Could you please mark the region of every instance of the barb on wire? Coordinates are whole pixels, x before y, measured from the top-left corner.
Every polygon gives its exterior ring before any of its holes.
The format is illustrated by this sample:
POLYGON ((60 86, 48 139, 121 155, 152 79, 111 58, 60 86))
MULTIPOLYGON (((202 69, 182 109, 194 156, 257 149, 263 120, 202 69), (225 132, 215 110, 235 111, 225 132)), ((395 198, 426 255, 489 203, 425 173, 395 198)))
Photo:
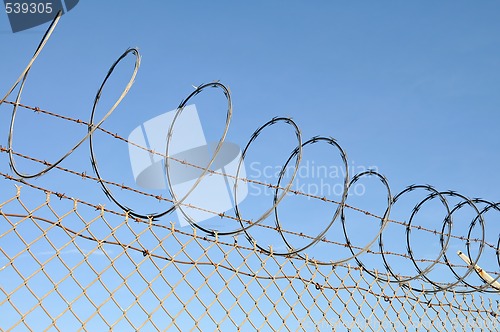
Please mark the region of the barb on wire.
MULTIPOLYGON (((96 94, 88 123, 35 108, 29 107, 36 112, 41 112, 86 125, 88 129, 87 134, 82 138, 67 152, 54 162, 43 161, 45 168, 35 173, 23 173, 16 165, 15 156, 36 160, 18 153, 13 150, 15 120, 19 107, 23 107, 21 103, 21 97, 30 70, 56 27, 61 15, 59 13, 49 27, 25 69, 0 102, 13 104, 10 124, 7 148, 1 148, 2 152, 7 152, 12 171, 25 183, 30 179, 44 175, 55 168, 79 175, 85 178, 86 174, 64 169, 59 165, 88 139, 90 147, 91 165, 96 175, 93 179, 99 183, 108 198, 113 202, 127 215, 139 220, 155 221, 177 209, 192 226, 211 236, 233 236, 242 234, 264 254, 283 256, 297 256, 307 261, 306 250, 324 239, 325 235, 335 222, 340 219, 346 246, 350 252, 349 256, 339 260, 326 262, 315 261, 315 264, 336 266, 351 260, 377 280, 398 283, 418 292, 431 293, 455 289, 459 286, 466 286, 458 291, 463 293, 476 292, 498 292, 496 288, 490 287, 500 278, 500 274, 482 285, 473 285, 465 279, 474 272, 480 276, 475 267, 481 258, 485 245, 496 250, 497 263, 500 268, 499 240, 496 246, 485 241, 485 214, 489 211, 500 211, 500 203, 477 199, 471 199, 461 194, 451 191, 440 191, 428 185, 412 185, 393 196, 388 180, 381 173, 371 170, 351 176, 348 171, 348 161, 346 152, 336 140, 330 137, 317 136, 303 142, 301 131, 297 124, 290 118, 276 117, 267 122, 255 131, 248 141, 241 155, 234 181, 233 195, 235 214, 234 220, 239 223, 239 228, 225 232, 200 226, 189 213, 185 207, 200 208, 184 203, 206 175, 218 173, 210 169, 219 154, 227 136, 233 114, 231 95, 230 90, 223 84, 217 81, 197 86, 178 106, 172 122, 168 130, 165 154, 139 147, 163 156, 168 188, 171 200, 152 195, 157 199, 168 202, 169 206, 161 212, 140 212, 123 204, 114 194, 110 186, 118 185, 102 178, 95 154, 93 135, 96 130, 100 130, 130 144, 127 140, 102 128, 103 124, 116 109, 131 89, 140 66, 140 54, 136 48, 127 49, 110 67, 96 94), (227 100, 226 119, 224 129, 207 165, 194 165, 170 156, 172 139, 178 119, 191 99, 209 88, 220 89, 227 100), (293 190, 292 187, 301 163, 303 150, 312 144, 325 143, 336 149, 340 156, 345 169, 341 199, 337 202, 329 199, 293 190), (255 180, 240 178, 241 169, 248 152, 261 133, 278 123, 285 123, 293 128, 297 140, 297 144, 282 167, 276 184, 266 184, 255 180), (298 248, 294 247, 289 239, 288 234, 295 234, 284 227, 285 223, 279 216, 279 205, 288 193, 301 194, 337 204, 334 214, 317 235, 309 236, 299 235, 309 239, 308 243, 298 248), (349 190, 360 178, 370 176, 377 178, 387 190, 387 205, 382 216, 348 205, 349 190), (274 189, 273 205, 254 221, 244 218, 238 205, 238 181, 252 181, 261 185, 266 185, 274 189), (415 275, 402 277, 388 261, 384 242, 386 225, 390 222, 397 222, 406 228, 406 252, 405 257, 411 261, 416 271, 415 275), (467 258, 470 263, 461 275, 447 257, 450 240, 458 236, 452 234, 454 214, 465 206, 471 207, 475 215, 469 226, 467 236, 459 238, 466 243, 467 258), (103 117, 96 122, 95 115, 103 90, 118 64, 130 55, 135 58, 133 71, 125 87, 118 98, 103 117), (346 207, 380 219, 379 229, 368 243, 361 247, 353 245, 349 235, 345 212, 346 207), (412 249, 412 232, 415 228, 440 235, 441 248, 436 258, 424 260, 416 257, 412 249), (446 208, 446 216, 440 225, 441 232, 413 225, 414 220, 422 206, 437 199, 446 208), (201 173, 187 192, 179 198, 172 184, 171 159, 199 169, 201 173), (428 192, 427 196, 416 204, 411 212, 408 222, 402 223, 390 219, 391 210, 403 196, 415 190, 422 190, 428 192), (286 247, 285 251, 278 251, 267 248, 260 244, 258 239, 251 236, 248 230, 256 225, 274 229, 279 235, 286 247), (381 257, 387 274, 377 273, 367 268, 361 259, 363 253, 372 252, 371 248, 377 240, 381 257), (438 282, 432 279, 430 272, 437 264, 445 264, 451 271, 457 280, 447 283, 438 282), (409 286, 409 282, 416 279, 425 281, 431 285, 427 290, 409 286), (289 164, 293 164, 293 172, 288 182, 283 186, 282 182, 289 164), (266 226, 261 223, 272 215, 274 217, 275 227, 266 226), (479 248, 474 258, 472 254, 470 243, 479 243, 479 248), (6 100, 17 87, 18 91, 14 103, 6 100), (460 201, 455 207, 451 208, 448 200, 449 196, 460 201), (480 228, 481 235, 479 239, 472 238, 473 230, 480 228), (487 205, 480 211, 478 204, 487 205)), ((147 195, 122 184, 121 189, 126 189, 147 195)), ((9 175, 1 174, 7 178, 12 179, 9 175)), ((223 214, 218 214, 222 217, 230 217, 223 214)))

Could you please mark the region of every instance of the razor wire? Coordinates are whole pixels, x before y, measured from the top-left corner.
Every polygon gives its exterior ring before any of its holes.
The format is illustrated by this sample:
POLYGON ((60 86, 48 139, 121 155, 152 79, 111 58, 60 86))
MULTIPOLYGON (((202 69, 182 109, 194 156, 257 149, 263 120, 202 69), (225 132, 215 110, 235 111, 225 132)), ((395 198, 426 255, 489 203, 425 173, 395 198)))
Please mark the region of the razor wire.
MULTIPOLYGON (((156 227, 166 227, 153 221, 152 217, 146 220, 136 217, 131 217, 127 211, 120 213, 110 209, 106 209, 101 205, 97 205, 74 198, 62 193, 53 191, 53 190, 35 185, 22 179, 0 172, 0 174, 4 179, 16 182, 45 193, 53 194, 60 199, 64 199, 75 200, 98 210, 101 209, 106 212, 125 217, 126 216, 136 222, 149 223, 156 227)), ((162 201, 172 203, 172 200, 135 189, 128 186, 107 180, 102 180, 107 184, 120 189, 136 193, 162 201)), ((81 173, 58 166, 54 168, 79 177, 83 179, 89 179, 98 182, 98 178, 89 175, 85 173, 81 173)), ((236 218, 229 215, 218 213, 215 211, 204 209, 197 206, 184 203, 183 206, 207 212, 222 218, 232 219, 234 221, 238 221, 236 218)), ((12 152, 16 156, 48 166, 50 163, 16 152, 12 152)), ((303 233, 298 233, 287 229, 283 229, 282 233, 302 237, 311 240, 315 238, 311 236, 303 233)), ((410 255, 385 250, 383 254, 387 255, 397 256, 408 259, 412 259, 410 255)), ((348 246, 344 244, 324 238, 319 241, 321 242, 331 244, 338 246, 348 246)), ((414 258, 415 261, 422 262, 432 263, 435 261, 423 258, 414 258)), ((274 230, 278 230, 270 225, 259 224, 255 226, 274 230)), ((348 248, 360 250, 364 248, 350 244, 348 248)), ((368 250, 367 253, 374 254, 382 254, 380 251, 368 250)), ((321 261, 314 260, 314 258, 309 258, 310 261, 321 265, 321 261)), ((247 224, 252 224, 251 220, 241 219, 247 224)), ((466 238, 453 235, 450 236, 463 240, 466 238)), ((6 148, 0 147, 0 152, 7 152, 6 148)), ((215 232, 213 238, 219 237, 219 233, 215 232)), ((455 265, 455 267, 466 267, 463 265, 455 265)), ((257 247, 257 244, 254 240, 253 244, 257 247)), ((489 271, 490 273, 497 274, 499 273, 489 271)), ((396 222, 389 219, 388 222, 396 222)), ((268 251, 262 249, 263 253, 268 251)), ((476 238, 470 241, 477 241, 476 238)), ((444 264, 442 261, 437 263, 444 264)), ((418 229, 424 229, 419 227, 418 229)))
MULTIPOLYGON (((222 213, 215 213, 222 217, 231 218, 238 222, 240 227, 228 232, 205 228, 196 223, 185 208, 199 208, 185 203, 186 198, 191 194, 207 174, 218 174, 210 169, 222 147, 229 129, 233 114, 230 90, 223 84, 217 81, 197 86, 179 105, 167 134, 166 151, 162 153, 141 148, 164 157, 168 189, 171 200, 155 197, 169 202, 170 206, 159 213, 149 213, 139 212, 123 204, 113 193, 110 186, 114 184, 102 178, 94 151, 93 134, 99 130, 132 144, 117 134, 113 134, 100 127, 116 109, 131 89, 140 66, 140 55, 138 50, 134 48, 127 49, 110 67, 95 96, 89 122, 62 116, 45 111, 45 114, 53 115, 88 126, 87 134, 54 163, 32 159, 41 162, 46 166, 41 171, 31 174, 20 171, 16 165, 14 156, 30 158, 13 150, 15 120, 18 110, 21 105, 21 96, 31 68, 53 32, 61 16, 60 12, 49 27, 24 71, 1 100, 0 104, 9 103, 13 105, 8 138, 8 146, 1 151, 8 153, 11 170, 20 178, 16 179, 6 174, 2 174, 5 178, 29 184, 28 180, 42 176, 55 168, 62 169, 59 165, 88 139, 90 146, 90 154, 92 167, 96 175, 93 179, 99 183, 108 198, 113 202, 129 217, 156 222, 160 218, 176 210, 180 211, 193 227, 212 237, 229 236, 244 234, 248 241, 262 252, 269 255, 305 257, 307 249, 324 240, 324 236, 336 220, 341 220, 346 246, 353 255, 337 261, 317 261, 316 264, 334 266, 353 260, 362 269, 378 280, 399 284, 416 292, 432 293, 455 289, 459 285, 467 288, 457 292, 499 292, 493 285, 500 277, 500 273, 495 273, 497 277, 479 286, 470 284, 465 279, 474 272, 482 279, 476 268, 486 245, 494 251, 500 267, 500 237, 496 244, 486 243, 485 238, 485 214, 490 211, 500 212, 500 203, 472 198, 452 191, 440 191, 429 185, 412 185, 393 196, 387 179, 377 171, 371 170, 350 176, 348 168, 347 155, 339 143, 332 137, 317 136, 304 141, 298 125, 291 118, 279 117, 273 118, 255 131, 246 145, 239 161, 234 187, 235 217, 231 217, 222 213), (209 161, 206 166, 194 165, 181 160, 176 161, 201 169, 201 174, 183 197, 178 197, 172 185, 170 160, 175 160, 169 153, 172 137, 175 131, 175 124, 190 99, 209 88, 220 89, 227 100, 226 120, 223 132, 209 161), (345 168, 342 197, 338 202, 291 189, 301 162, 303 150, 309 146, 318 143, 328 144, 339 153, 345 168), (277 184, 269 184, 239 177, 241 167, 249 150, 262 132, 278 123, 286 124, 294 128, 297 144, 279 173, 277 184), (299 235, 310 240, 306 245, 295 248, 287 238, 288 231, 279 216, 279 207, 283 198, 289 193, 305 195, 337 204, 333 217, 316 236, 299 235), (384 230, 389 222, 396 222, 389 219, 391 210, 403 196, 415 190, 422 190, 428 192, 427 196, 414 206, 408 222, 398 222, 405 227, 407 252, 404 256, 412 262, 417 273, 412 276, 401 277, 387 259, 384 243, 384 230), (350 187, 364 176, 372 176, 378 179, 387 190, 387 205, 383 216, 377 216, 373 213, 350 206, 346 203, 350 187), (273 205, 255 220, 246 219, 240 211, 237 198, 238 181, 251 181, 274 189, 273 205), (467 236, 458 237, 466 243, 467 255, 470 262, 465 273, 460 274, 447 256, 450 239, 457 236, 452 234, 453 214, 467 205, 475 211, 475 216, 469 225, 467 236), (103 90, 118 64, 130 55, 134 57, 134 69, 125 87, 118 98, 101 120, 95 121, 95 113, 103 90), (364 247, 354 246, 348 234, 345 213, 345 208, 350 208, 380 219, 380 227, 374 237, 364 247), (412 248, 412 231, 416 228, 440 235, 441 250, 435 259, 423 260, 414 256, 412 248), (440 201, 447 211, 439 232, 412 225, 412 221, 422 206, 432 201, 440 201), (261 222, 274 215, 275 227, 271 227, 283 241, 286 247, 285 251, 278 251, 263 246, 247 231, 252 227, 268 227, 261 222), (365 266, 361 259, 362 254, 373 252, 370 248, 377 242, 387 274, 376 273, 365 266), (456 280, 448 283, 435 282, 428 274, 438 264, 444 264, 450 269, 456 280), (432 287, 425 289, 410 287, 409 282, 417 279, 426 281, 432 287), (281 183, 290 164, 294 164, 292 174, 286 185, 281 183), (476 256, 472 255, 470 243, 479 243, 479 249, 476 256), (449 205, 447 197, 452 197, 461 201, 454 208, 449 205), (11 102, 6 99, 19 87, 15 100, 11 102), (479 239, 472 237, 473 231, 478 228, 482 231, 479 239), (478 208, 479 203, 485 205, 482 209, 478 208)), ((31 108, 38 112, 43 112, 38 108, 31 108)), ((132 189, 122 185, 121 189, 132 189)))

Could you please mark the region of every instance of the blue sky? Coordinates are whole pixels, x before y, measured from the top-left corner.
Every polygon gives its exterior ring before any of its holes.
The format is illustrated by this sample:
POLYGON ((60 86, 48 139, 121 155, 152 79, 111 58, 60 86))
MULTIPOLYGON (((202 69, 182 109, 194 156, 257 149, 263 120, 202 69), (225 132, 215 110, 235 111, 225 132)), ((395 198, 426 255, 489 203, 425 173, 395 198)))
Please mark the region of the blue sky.
MULTIPOLYGON (((498 100, 499 40, 498 5, 487 1, 479 5, 461 1, 436 3, 427 2, 371 4, 345 4, 324 2, 311 6, 298 1, 238 5, 222 2, 209 3, 150 2, 142 8, 132 1, 123 1, 118 4, 85 1, 62 19, 53 37, 33 70, 25 99, 43 97, 45 107, 87 117, 93 96, 107 68, 129 46, 139 47, 143 58, 140 73, 129 99, 134 111, 127 114, 127 119, 115 117, 110 119, 110 125, 133 125, 163 111, 171 110, 190 92, 191 84, 220 80, 232 89, 235 113, 232 124, 232 132, 242 136, 238 143, 245 142, 253 130, 273 115, 293 116, 306 136, 327 135, 337 138, 357 164, 377 165, 397 189, 412 183, 431 183, 440 188, 450 188, 470 195, 494 199, 499 179, 494 166, 498 164, 495 149, 499 142, 496 127, 498 100)), ((11 34, 5 15, 0 22, 4 46, 1 87, 4 92, 18 75, 31 55, 45 28, 40 27, 21 33, 11 34)))
MULTIPOLYGON (((109 66, 129 47, 138 47, 142 56, 141 68, 132 90, 118 110, 109 118, 104 127, 125 136, 144 121, 175 108, 192 90, 192 85, 218 80, 231 88, 234 110, 228 140, 244 146, 254 130, 274 116, 291 116, 301 128, 305 140, 316 135, 332 136, 343 146, 353 167, 375 167, 388 178, 394 194, 411 184, 432 184, 440 190, 455 190, 467 196, 497 201, 500 182, 499 164, 500 50, 500 4, 494 1, 472 2, 468 1, 358 2, 253 1, 249 3, 184 1, 108 1, 86 0, 63 16, 52 37, 34 66, 22 99, 24 103, 85 120, 89 118, 94 96, 109 66)), ((32 120, 35 115, 20 115, 16 145, 20 151, 48 160, 55 160, 85 133, 86 128, 40 119, 32 120)), ((6 15, 0 15, 0 39, 2 43, 0 91, 6 91, 23 70, 48 25, 15 34, 11 33, 6 15)), ((103 139, 98 148, 104 173, 113 180, 133 184, 126 146, 103 139)), ((278 129, 276 134, 268 133, 267 140, 256 143, 259 162, 272 165, 294 147, 295 141, 290 131, 278 129)), ((223 108, 213 113, 203 113, 203 105, 197 104, 205 131, 212 142, 220 135, 225 115, 223 108)), ((92 174, 86 143, 62 165, 92 174)), ((127 59, 103 99, 104 107, 130 72, 132 61, 127 59)), ((105 201, 104 195, 92 184, 79 184, 72 194, 105 201)), ((6 146, 10 108, 2 104, 0 108, 0 145, 6 146)), ((59 175, 49 174, 36 183, 71 192, 71 186, 61 181, 59 175)), ((7 157, 0 157, 0 171, 9 173, 7 157)), ((319 150, 310 160, 323 160, 325 150, 319 150)), ((364 203, 380 211, 383 201, 364 203)), ((38 168, 19 162, 27 171, 38 168)))
MULTIPOLYGON (((233 99, 234 113, 228 140, 244 146, 253 131, 273 116, 290 116, 299 124, 305 139, 317 135, 332 136, 342 145, 354 170, 374 166, 389 179, 394 194, 412 183, 429 183, 441 190, 456 190, 468 196, 495 200, 500 178, 496 168, 499 163, 496 151, 500 138, 497 133, 499 72, 500 24, 497 19, 500 6, 492 2, 473 4, 463 1, 433 3, 427 2, 365 4, 320 2, 313 6, 299 1, 243 4, 236 5, 228 2, 190 3, 152 1, 142 7, 132 1, 123 1, 119 4, 86 1, 62 18, 52 38, 33 68, 23 96, 24 102, 77 118, 88 119, 94 95, 109 66, 127 47, 139 47, 143 61, 135 84, 121 107, 105 122, 105 127, 126 137, 136 126, 153 117, 175 108, 192 90, 192 85, 218 80, 230 87, 233 99)), ((53 121, 43 125, 29 117, 19 119, 17 145, 21 151, 38 150, 34 155, 52 161, 67 150, 85 131, 85 126, 69 127, 53 121)), ((15 34, 10 33, 5 15, 0 23, 3 43, 9 51, 3 53, 1 89, 5 91, 21 72, 35 48, 46 26, 15 34)), ((118 182, 131 175, 125 144, 106 145, 108 141, 98 141, 97 145, 122 163, 101 163, 105 174, 118 182)), ((254 148, 264 150, 259 162, 282 165, 273 159, 275 150, 290 151, 296 142, 285 132, 268 136, 276 142, 273 149, 259 142, 254 148)), ((216 141, 220 135, 225 114, 223 110, 208 114, 198 106, 209 140, 216 141)), ((130 59, 104 92, 100 117, 118 89, 123 87, 132 67, 130 59)), ((66 165, 91 173, 85 143, 66 165)), ((3 106, 1 144, 6 145, 8 116, 7 108, 3 106)), ((2 169, 7 169, 7 162, 2 162, 2 169)), ((48 175, 47 184, 55 182, 48 175)))

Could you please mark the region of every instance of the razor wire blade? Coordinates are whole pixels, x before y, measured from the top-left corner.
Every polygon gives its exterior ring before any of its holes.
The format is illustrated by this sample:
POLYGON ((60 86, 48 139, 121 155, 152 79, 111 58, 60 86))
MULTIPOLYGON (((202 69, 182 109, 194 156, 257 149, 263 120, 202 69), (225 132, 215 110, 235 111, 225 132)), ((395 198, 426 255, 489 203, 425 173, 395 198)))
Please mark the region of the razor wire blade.
POLYGON ((430 293, 449 290, 462 286, 468 287, 458 292, 499 292, 491 286, 500 278, 500 274, 479 286, 471 284, 465 279, 474 272, 483 279, 476 268, 486 245, 495 250, 498 266, 500 262, 499 250, 500 240, 492 245, 485 242, 485 214, 490 211, 500 212, 500 203, 470 198, 452 191, 440 191, 428 185, 412 185, 393 196, 387 178, 373 170, 355 174, 351 179, 347 165, 347 154, 334 138, 317 136, 305 141, 297 124, 290 118, 279 117, 271 119, 255 131, 243 150, 225 141, 233 113, 230 90, 218 81, 200 85, 181 102, 175 111, 159 116, 132 132, 128 139, 138 145, 165 151, 163 159, 149 154, 150 162, 144 164, 142 156, 144 152, 129 145, 134 176, 138 184, 147 188, 167 188, 172 198, 172 205, 160 212, 140 212, 126 206, 116 198, 108 184, 101 176, 94 150, 93 134, 116 109, 132 86, 140 65, 140 55, 136 48, 127 49, 112 65, 96 94, 88 126, 88 133, 60 158, 37 173, 29 174, 21 172, 16 165, 13 152, 14 125, 22 94, 31 67, 50 37, 62 14, 60 11, 48 29, 31 60, 18 79, 0 101, 1 105, 19 87, 12 113, 8 141, 8 151, 11 168, 16 175, 25 180, 41 176, 56 167, 88 139, 92 164, 98 180, 107 197, 130 216, 153 220, 175 211, 187 223, 209 235, 216 236, 245 234, 249 241, 268 254, 287 256, 294 255, 303 256, 307 249, 321 241, 336 220, 341 220, 346 245, 352 254, 342 260, 314 263, 334 266, 352 260, 378 280, 400 283, 414 290, 430 293), (307 244, 297 248, 288 239, 286 229, 279 217, 279 206, 285 196, 292 191, 292 186, 302 159, 303 150, 314 144, 326 144, 338 152, 345 168, 343 183, 343 193, 332 218, 317 236, 311 237, 307 244), (239 205, 247 194, 244 162, 248 152, 261 133, 279 122, 292 127, 298 143, 282 168, 274 191, 273 204, 260 217, 249 222, 241 213, 239 205), (350 187, 365 176, 373 176, 381 182, 387 191, 387 205, 378 231, 364 247, 355 249, 348 235, 344 212, 350 187), (415 190, 427 191, 427 196, 416 204, 405 227, 407 253, 417 272, 414 276, 402 277, 388 261, 384 249, 384 230, 389 221, 391 210, 398 202, 401 197, 415 190), (415 257, 412 248, 412 222, 422 206, 432 201, 440 201, 445 208, 447 213, 441 225, 440 237, 441 249, 438 255, 425 266, 415 257), (207 143, 195 107, 190 104, 192 98, 208 88, 219 89, 224 95, 227 102, 225 127, 219 141, 214 143, 207 143), (449 241, 452 236, 453 214, 467 205, 475 211, 475 216, 469 225, 467 237, 463 238, 469 263, 465 273, 459 273, 449 258, 449 241), (119 63, 130 54, 135 58, 133 73, 117 101, 99 121, 95 121, 95 113, 104 87, 119 63), (286 245, 286 250, 278 251, 262 246, 247 230, 274 215, 275 230, 286 245), (231 208, 233 204, 240 227, 235 230, 226 232, 203 227, 197 222, 206 219, 213 210, 231 208), (386 271, 386 276, 366 268, 361 258, 377 241, 386 271), (445 263, 456 278, 455 282, 441 283, 432 280, 430 272, 438 263, 445 263), (206 188, 223 188, 224 180, 231 190, 221 190, 220 195, 226 200, 202 206, 207 194, 206 188), (191 133, 190 139, 181 144, 172 142, 173 133, 188 128, 191 133), (427 289, 414 288, 408 283, 415 279, 424 280, 432 286, 427 289), (190 163, 178 162, 187 158, 203 165, 191 170, 190 163), (283 185, 286 169, 293 164, 293 171, 288 181, 283 185), (167 134, 160 132, 155 124, 168 125, 167 134), (479 243, 477 254, 472 255, 471 242, 479 243), (453 207, 447 202, 451 196, 461 202, 453 207), (479 228, 481 232, 480 239, 472 238, 473 231, 479 228), (219 176, 207 181, 214 174, 219 176))

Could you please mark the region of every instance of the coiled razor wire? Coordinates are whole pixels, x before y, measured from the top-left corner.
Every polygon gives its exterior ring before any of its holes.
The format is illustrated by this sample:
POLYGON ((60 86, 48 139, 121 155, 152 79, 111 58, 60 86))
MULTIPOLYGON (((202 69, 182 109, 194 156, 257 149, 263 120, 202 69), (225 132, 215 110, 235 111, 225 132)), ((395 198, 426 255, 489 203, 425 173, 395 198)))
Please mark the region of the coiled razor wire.
MULTIPOLYGON (((117 108, 132 86, 140 66, 140 54, 136 48, 127 49, 111 66, 96 94, 86 135, 58 160, 36 173, 29 174, 21 172, 16 165, 13 152, 14 125, 23 90, 31 67, 43 49, 55 28, 62 14, 59 12, 48 28, 30 61, 20 76, 0 101, 0 105, 5 102, 19 84, 11 116, 7 150, 12 171, 23 181, 41 176, 56 167, 88 139, 90 144, 90 153, 92 165, 98 181, 107 197, 128 215, 136 218, 156 220, 177 209, 181 212, 191 225, 212 236, 245 234, 248 240, 266 254, 289 256, 297 255, 303 258, 306 250, 321 240, 336 220, 340 218, 346 245, 352 255, 339 260, 327 262, 315 261, 315 264, 330 265, 334 266, 351 260, 373 277, 381 281, 398 283, 418 292, 432 293, 452 289, 459 293, 482 292, 499 292, 492 286, 500 277, 499 273, 495 279, 480 286, 473 285, 465 280, 474 271, 481 277, 475 268, 481 257, 485 243, 485 223, 484 214, 490 211, 500 212, 500 204, 480 199, 471 199, 461 194, 451 191, 440 191, 428 185, 412 185, 393 196, 387 179, 381 174, 372 169, 349 177, 347 155, 338 142, 334 138, 317 136, 303 142, 301 132, 296 123, 291 118, 277 117, 267 122, 255 131, 246 145, 239 160, 234 186, 235 215, 241 227, 231 231, 221 232, 199 226, 183 207, 183 203, 207 174, 220 151, 227 135, 232 115, 232 104, 230 90, 219 81, 200 85, 180 103, 168 131, 164 165, 165 165, 168 187, 172 200, 171 206, 161 212, 151 213, 142 213, 126 206, 117 199, 100 173, 96 157, 94 153, 93 134, 117 108), (301 162, 303 149, 310 145, 321 142, 327 144, 339 151, 345 170, 342 197, 331 219, 317 235, 310 237, 310 242, 298 248, 294 247, 288 239, 282 225, 286 223, 279 218, 279 204, 290 191, 301 162), (199 167, 203 172, 183 197, 177 197, 171 179, 169 150, 176 123, 190 99, 209 88, 221 89, 227 101, 226 120, 224 130, 207 165, 199 167), (237 187, 240 180, 239 176, 247 153, 262 132, 278 123, 285 123, 293 128, 297 141, 297 145, 281 169, 274 192, 273 205, 254 221, 250 222, 244 219, 238 206, 237 187), (387 191, 387 206, 381 220, 379 229, 371 241, 361 248, 353 246, 347 230, 346 219, 344 211, 349 190, 357 181, 366 176, 373 176, 381 182, 387 191), (428 192, 427 196, 415 205, 406 226, 406 247, 408 255, 417 272, 414 276, 401 277, 387 259, 384 244, 384 230, 389 220, 391 210, 401 197, 415 190, 422 190, 428 192), (412 223, 422 206, 436 199, 440 201, 446 210, 446 216, 443 220, 440 235, 441 251, 425 268, 420 266, 413 254, 411 237, 412 223), (469 225, 467 237, 463 239, 466 243, 467 255, 471 263, 465 273, 460 274, 450 262, 448 252, 453 225, 453 214, 466 206, 471 207, 475 212, 475 216, 469 225), (103 89, 119 63, 130 55, 135 57, 134 69, 127 84, 119 97, 101 120, 95 123, 95 114, 103 89), (288 249, 282 252, 278 252, 261 245, 247 230, 268 218, 273 213, 277 231, 288 249), (362 254, 368 251, 377 240, 386 272, 385 275, 367 268, 361 259, 362 254), (436 282, 430 278, 429 273, 442 259, 457 280, 446 284, 436 282), (417 279, 426 281, 433 287, 428 289, 412 287, 409 282, 417 279), (292 177, 285 186, 281 184, 290 163, 294 163, 292 177), (470 246, 470 242, 479 242, 478 254, 473 258, 470 246), (472 234, 475 227, 480 227, 481 239, 473 241, 472 234), (450 208, 447 197, 453 197, 461 200, 454 207, 450 208), (476 205, 484 203, 485 207, 480 210, 476 205), (460 285, 467 289, 455 289, 460 285)), ((500 267, 500 235, 495 247, 498 267, 500 267)))

